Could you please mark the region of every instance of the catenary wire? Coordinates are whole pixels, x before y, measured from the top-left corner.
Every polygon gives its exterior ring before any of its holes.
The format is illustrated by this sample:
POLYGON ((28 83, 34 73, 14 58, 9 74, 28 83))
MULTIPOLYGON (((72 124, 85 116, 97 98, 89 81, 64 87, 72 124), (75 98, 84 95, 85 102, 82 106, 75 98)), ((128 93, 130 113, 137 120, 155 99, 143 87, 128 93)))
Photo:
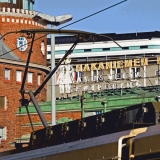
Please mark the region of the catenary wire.
MULTIPOLYGON (((125 1, 122 1, 118 3, 104 9, 90 15, 85 17, 78 20, 63 27, 59 28, 60 31, 61 29, 69 26, 81 21, 95 15, 102 12, 106 10, 114 7, 128 0, 123 0, 125 1)), ((31 43, 32 42, 27 42, 29 43, 19 46, 21 47, 16 47, 16 48, 11 50, 7 52, 2 54, 1 56, 0 54, 0 57, 4 56, 4 55, 16 50, 19 48, 31 43)), ((40 39, 48 35, 47 33, 46 35, 44 35, 34 40, 35 41, 40 39)), ((7 33, 4 35, 9 35, 7 33)), ((9 32, 12 33, 14 32, 9 32)))
POLYGON ((74 24, 81 21, 86 19, 90 17, 100 13, 104 11, 114 7, 120 4, 125 2, 126 1, 128 0, 123 0, 125 1, 122 1, 111 6, 101 10, 90 15, 80 19, 76 21, 64 26, 59 29, 59 30, 74 24))

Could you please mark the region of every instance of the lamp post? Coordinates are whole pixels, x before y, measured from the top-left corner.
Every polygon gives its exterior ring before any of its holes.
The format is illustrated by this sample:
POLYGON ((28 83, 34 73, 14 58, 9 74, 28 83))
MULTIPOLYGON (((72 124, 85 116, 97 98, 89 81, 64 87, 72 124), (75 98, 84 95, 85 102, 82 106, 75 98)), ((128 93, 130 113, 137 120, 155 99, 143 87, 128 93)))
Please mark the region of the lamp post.
MULTIPOLYGON (((39 13, 33 17, 33 20, 38 23, 45 25, 46 25, 50 24, 52 29, 54 28, 54 25, 57 26, 65 23, 71 20, 72 20, 72 15, 68 14, 54 17, 52 16, 40 13, 39 13)), ((52 116, 51 123, 52 125, 56 125, 56 107, 55 90, 55 75, 53 75, 51 79, 51 118, 52 116)), ((55 67, 55 38, 54 34, 51 34, 51 69, 52 71, 55 67)))

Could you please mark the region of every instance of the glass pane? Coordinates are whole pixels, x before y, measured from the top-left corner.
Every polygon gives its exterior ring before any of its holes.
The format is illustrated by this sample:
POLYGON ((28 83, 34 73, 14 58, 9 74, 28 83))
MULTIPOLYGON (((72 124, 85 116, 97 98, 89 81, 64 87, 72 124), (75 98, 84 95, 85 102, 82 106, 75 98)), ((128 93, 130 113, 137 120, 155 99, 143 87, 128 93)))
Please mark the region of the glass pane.
POLYGON ((9 69, 5 69, 5 80, 10 80, 10 70, 9 69))
POLYGON ((16 81, 21 82, 21 73, 23 72, 19 71, 16 71, 16 81))
POLYGON ((30 72, 28 72, 28 83, 32 83, 32 73, 30 72))
POLYGON ((38 76, 38 85, 40 85, 40 80, 41 76, 39 74, 38 76))
POLYGON ((5 140, 6 138, 6 127, 0 127, 0 133, 1 139, 5 140))

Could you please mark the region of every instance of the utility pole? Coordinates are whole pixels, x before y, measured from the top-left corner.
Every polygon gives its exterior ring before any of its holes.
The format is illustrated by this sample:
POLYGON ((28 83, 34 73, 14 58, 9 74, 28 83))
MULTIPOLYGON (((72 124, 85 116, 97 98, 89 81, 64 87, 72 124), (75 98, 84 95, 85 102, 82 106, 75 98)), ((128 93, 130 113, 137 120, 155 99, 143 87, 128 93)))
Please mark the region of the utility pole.
MULTIPOLYGON (((33 17, 33 20, 38 23, 43 23, 41 24, 49 25, 49 24, 51 25, 51 29, 55 28, 53 27, 55 26, 53 25, 58 26, 67 22, 71 20, 72 20, 72 15, 68 14, 54 17, 52 16, 40 13, 39 13, 33 17)), ((56 83, 55 85, 55 75, 53 75, 51 79, 51 119, 52 117, 51 122, 52 125, 56 125, 56 102, 55 87, 56 83)), ((51 69, 52 71, 55 67, 55 38, 54 34, 51 34, 51 69)))
POLYGON ((81 118, 85 117, 84 116, 84 91, 82 91, 81 100, 81 118))

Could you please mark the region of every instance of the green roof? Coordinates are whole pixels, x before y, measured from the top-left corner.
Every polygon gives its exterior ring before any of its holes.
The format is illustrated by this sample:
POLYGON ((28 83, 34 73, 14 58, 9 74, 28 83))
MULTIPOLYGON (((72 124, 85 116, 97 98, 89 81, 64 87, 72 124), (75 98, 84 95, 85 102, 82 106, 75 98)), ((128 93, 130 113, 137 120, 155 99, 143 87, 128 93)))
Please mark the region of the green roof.
MULTIPOLYGON (((85 93, 84 98, 85 96, 84 105, 84 110, 87 111, 102 110, 109 111, 114 109, 126 107, 134 104, 138 104, 148 102, 154 102, 155 100, 154 98, 158 95, 159 91, 159 86, 148 86, 150 87, 146 87, 136 88, 138 87, 132 88, 126 88, 122 89, 122 91, 120 89, 104 90, 100 92, 89 93, 85 93), (105 102, 105 108, 101 103, 102 101, 105 102), (122 96, 121 95, 122 92, 122 96)), ((81 111, 81 104, 78 96, 70 98, 61 100, 57 100, 56 103, 56 110, 57 112, 64 111, 81 111)), ((43 102, 39 103, 40 108, 43 113, 50 113, 51 111, 51 101, 47 101, 49 102, 43 102)), ((32 114, 37 113, 35 108, 33 105, 29 105, 28 108, 30 113, 32 114)), ((26 108, 24 107, 20 107, 21 111, 17 110, 18 111, 14 114, 20 115, 18 114, 26 114, 26 108)))

